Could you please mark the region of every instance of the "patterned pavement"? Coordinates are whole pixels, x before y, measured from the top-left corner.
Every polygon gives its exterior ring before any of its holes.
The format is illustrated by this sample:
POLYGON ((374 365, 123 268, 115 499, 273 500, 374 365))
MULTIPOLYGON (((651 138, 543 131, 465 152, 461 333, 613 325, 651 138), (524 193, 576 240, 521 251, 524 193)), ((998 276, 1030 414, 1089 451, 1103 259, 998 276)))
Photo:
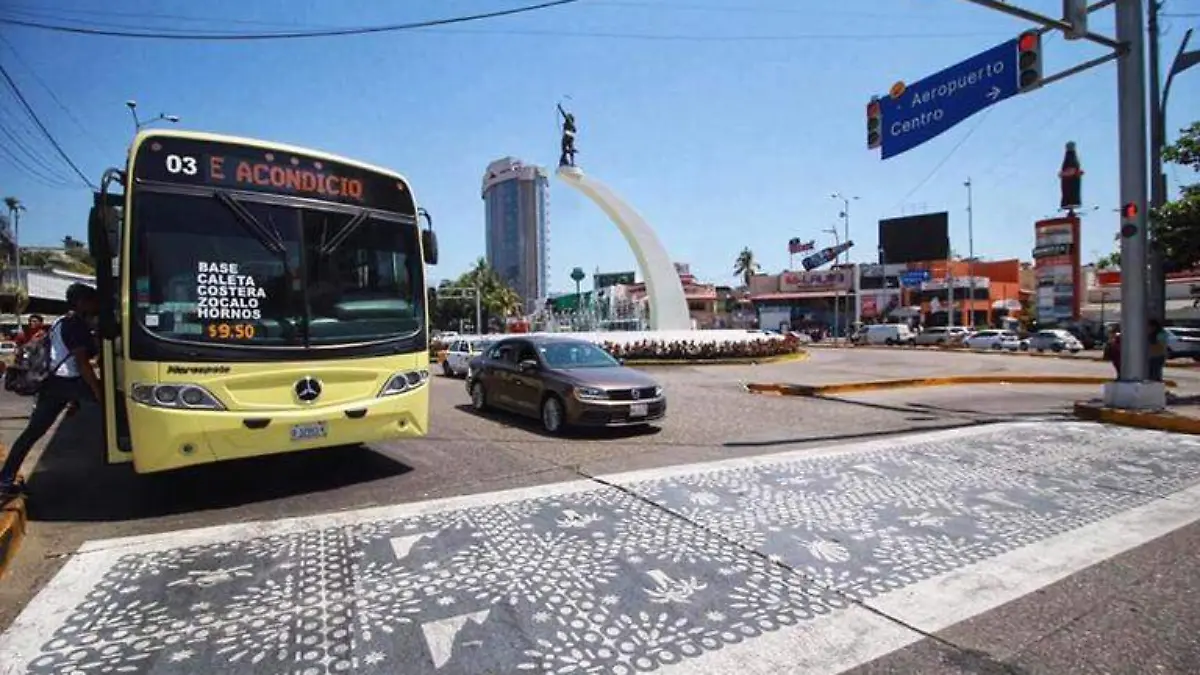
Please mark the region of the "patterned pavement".
POLYGON ((1200 439, 1080 423, 1021 423, 939 432, 864 444, 597 478, 558 485, 285 521, 248 524, 88 543, 0 637, 0 662, 15 673, 484 673, 787 672, 837 672, 921 638, 909 625, 931 631, 1021 595, 1200 517, 1200 439))

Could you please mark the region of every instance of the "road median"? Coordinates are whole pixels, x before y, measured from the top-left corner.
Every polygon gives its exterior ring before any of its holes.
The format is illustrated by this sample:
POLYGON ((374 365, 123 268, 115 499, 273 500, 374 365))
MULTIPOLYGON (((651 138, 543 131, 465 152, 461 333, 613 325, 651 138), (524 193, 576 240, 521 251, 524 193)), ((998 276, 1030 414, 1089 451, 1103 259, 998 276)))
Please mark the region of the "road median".
POLYGON ((1139 411, 1106 407, 1096 402, 1077 402, 1074 407, 1075 415, 1081 419, 1131 427, 1197 435, 1200 435, 1200 419, 1167 411, 1139 411))
MULTIPOLYGON (((1100 385, 1113 381, 1107 377, 1051 375, 996 374, 992 375, 970 375, 849 382, 814 385, 771 383, 749 383, 744 386, 750 393, 815 397, 841 393, 925 387, 980 384, 1057 385, 1100 385)), ((1166 381, 1167 387, 1176 387, 1176 382, 1166 381)))

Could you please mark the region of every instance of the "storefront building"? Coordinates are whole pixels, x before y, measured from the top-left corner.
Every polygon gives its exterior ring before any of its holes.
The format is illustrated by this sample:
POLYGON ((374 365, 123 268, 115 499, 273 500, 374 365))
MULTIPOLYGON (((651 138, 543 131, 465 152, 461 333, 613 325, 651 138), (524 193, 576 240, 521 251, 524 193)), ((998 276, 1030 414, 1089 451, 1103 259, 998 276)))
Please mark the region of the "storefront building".
POLYGON ((810 330, 816 328, 832 328, 836 325, 839 334, 843 334, 854 323, 856 310, 855 279, 856 270, 855 266, 811 271, 789 271, 774 275, 755 275, 749 280, 750 299, 758 316, 759 326, 764 329, 779 330, 810 330))

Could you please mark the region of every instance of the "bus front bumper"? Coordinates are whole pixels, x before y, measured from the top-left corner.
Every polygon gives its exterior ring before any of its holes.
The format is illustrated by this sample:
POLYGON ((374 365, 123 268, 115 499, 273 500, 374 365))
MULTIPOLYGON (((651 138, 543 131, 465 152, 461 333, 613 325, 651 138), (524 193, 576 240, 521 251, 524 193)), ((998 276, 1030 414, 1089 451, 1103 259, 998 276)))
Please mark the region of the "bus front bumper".
POLYGON ((428 430, 429 408, 429 386, 392 396, 334 406, 279 410, 249 411, 193 411, 158 408, 128 401, 129 420, 134 452, 134 468, 137 473, 150 473, 200 464, 308 449, 383 442, 424 436, 428 430))

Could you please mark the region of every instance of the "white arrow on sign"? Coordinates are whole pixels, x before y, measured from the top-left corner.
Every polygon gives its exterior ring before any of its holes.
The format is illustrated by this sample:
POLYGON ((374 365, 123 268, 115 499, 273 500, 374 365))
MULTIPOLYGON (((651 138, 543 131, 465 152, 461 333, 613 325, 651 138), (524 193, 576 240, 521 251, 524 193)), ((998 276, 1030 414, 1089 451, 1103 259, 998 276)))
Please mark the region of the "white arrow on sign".
POLYGON ((1002 92, 999 87, 994 85, 990 91, 986 95, 986 97, 993 101, 998 99, 1002 92))

